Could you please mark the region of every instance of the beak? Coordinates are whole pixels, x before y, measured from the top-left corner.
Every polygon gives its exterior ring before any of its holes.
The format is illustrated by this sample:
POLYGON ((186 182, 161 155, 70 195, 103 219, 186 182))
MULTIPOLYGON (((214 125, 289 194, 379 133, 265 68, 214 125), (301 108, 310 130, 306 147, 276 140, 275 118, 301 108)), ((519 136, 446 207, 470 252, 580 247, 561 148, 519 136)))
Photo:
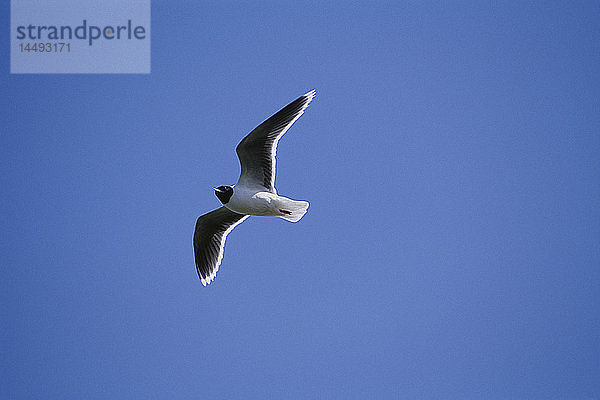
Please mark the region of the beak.
POLYGON ((215 191, 222 192, 221 190, 215 187, 213 187, 214 192, 215 191))

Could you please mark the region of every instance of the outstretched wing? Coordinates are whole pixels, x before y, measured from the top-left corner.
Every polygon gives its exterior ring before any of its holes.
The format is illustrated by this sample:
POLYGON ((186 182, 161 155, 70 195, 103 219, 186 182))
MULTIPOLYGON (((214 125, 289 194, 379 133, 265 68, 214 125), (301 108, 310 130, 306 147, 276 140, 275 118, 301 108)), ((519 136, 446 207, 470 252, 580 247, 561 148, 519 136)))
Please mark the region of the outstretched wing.
POLYGON ((238 184, 253 187, 265 187, 269 192, 276 193, 274 186, 277 142, 290 127, 303 113, 315 95, 315 89, 298 98, 265 121, 245 137, 238 145, 236 150, 241 166, 241 173, 238 184))
POLYGON ((199 217, 196 223, 193 242, 195 255, 195 259, 197 271, 203 285, 205 286, 211 282, 214 278, 221 262, 223 254, 223 250, 226 238, 231 230, 246 219, 248 215, 239 214, 229 210, 224 206, 199 217))

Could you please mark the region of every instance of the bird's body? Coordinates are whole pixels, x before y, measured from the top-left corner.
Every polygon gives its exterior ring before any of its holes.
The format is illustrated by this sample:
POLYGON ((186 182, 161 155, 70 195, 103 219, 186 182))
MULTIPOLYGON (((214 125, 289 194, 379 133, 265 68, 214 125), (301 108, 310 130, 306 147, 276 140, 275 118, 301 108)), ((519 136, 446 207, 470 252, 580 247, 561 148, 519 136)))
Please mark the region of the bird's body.
POLYGON ((261 216, 274 216, 283 218, 289 221, 296 222, 303 216, 308 207, 309 203, 305 201, 297 201, 266 191, 237 185, 233 187, 234 192, 229 202, 224 204, 229 210, 242 214, 261 216))
POLYGON ((213 190, 224 206, 198 218, 194 235, 194 247, 197 271, 204 286, 214 279, 222 258, 225 239, 231 230, 251 215, 279 217, 291 222, 298 222, 308 210, 309 202, 294 200, 278 195, 274 186, 275 180, 275 158, 278 141, 289 128, 303 113, 315 94, 314 90, 297 99, 261 124, 243 139, 236 148, 241 167, 241 173, 237 184, 233 186, 219 186, 213 190))

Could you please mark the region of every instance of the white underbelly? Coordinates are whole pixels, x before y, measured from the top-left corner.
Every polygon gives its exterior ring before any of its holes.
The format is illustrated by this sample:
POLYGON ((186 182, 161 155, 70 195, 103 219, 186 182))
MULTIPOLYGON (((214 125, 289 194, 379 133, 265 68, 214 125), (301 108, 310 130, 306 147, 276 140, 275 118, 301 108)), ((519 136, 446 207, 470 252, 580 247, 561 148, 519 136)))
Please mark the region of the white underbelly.
POLYGON ((234 194, 225 206, 231 210, 238 213, 262 216, 278 216, 281 214, 278 208, 279 206, 278 195, 267 192, 247 190, 238 190, 235 187, 234 194))

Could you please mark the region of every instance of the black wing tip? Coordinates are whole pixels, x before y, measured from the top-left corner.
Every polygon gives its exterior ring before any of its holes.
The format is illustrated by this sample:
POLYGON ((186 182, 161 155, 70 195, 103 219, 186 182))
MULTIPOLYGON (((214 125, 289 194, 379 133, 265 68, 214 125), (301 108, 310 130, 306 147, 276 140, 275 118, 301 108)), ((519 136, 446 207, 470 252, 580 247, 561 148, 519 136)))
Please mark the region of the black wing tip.
MULTIPOLYGON (((301 115, 316 95, 316 89, 313 89, 298 98, 279 111, 279 113, 283 112, 284 115, 291 116, 301 115)), ((278 113, 271 117, 271 118, 277 115, 278 113)))
POLYGON ((307 104, 316 96, 316 89, 312 89, 312 90, 306 93, 302 96, 301 97, 306 100, 307 104))
POLYGON ((210 280, 210 275, 204 272, 196 265, 196 268, 199 280, 200 280, 203 286, 207 286, 212 280, 211 278, 210 280))
POLYGON ((205 287, 209 285, 214 279, 214 277, 212 278, 208 277, 202 278, 201 276, 200 280, 203 286, 205 287))
POLYGON ((198 277, 204 287, 205 286, 209 285, 214 279, 216 274, 216 271, 209 269, 207 270, 199 266, 198 261, 196 261, 196 269, 198 277), (212 272, 214 271, 215 273, 212 272))

